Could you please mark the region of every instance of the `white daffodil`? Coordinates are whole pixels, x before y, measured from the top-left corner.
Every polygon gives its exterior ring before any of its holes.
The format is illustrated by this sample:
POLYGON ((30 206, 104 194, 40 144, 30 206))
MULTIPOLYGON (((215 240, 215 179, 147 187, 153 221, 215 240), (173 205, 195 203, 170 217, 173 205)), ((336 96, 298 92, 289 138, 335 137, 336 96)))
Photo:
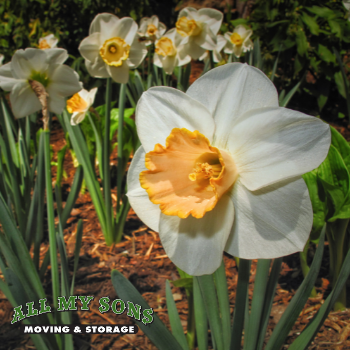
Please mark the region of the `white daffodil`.
MULTIPOLYGON (((222 49, 225 47, 227 41, 226 40, 222 35, 218 35, 217 38, 217 44, 215 48, 212 52, 213 52, 213 61, 216 63, 218 63, 222 61, 222 57, 221 53, 222 49)), ((209 51, 206 51, 200 58, 199 56, 199 60, 203 60, 205 61, 209 59, 209 51)))
POLYGON ((193 83, 186 93, 167 87, 151 88, 141 96, 136 109, 136 122, 138 134, 142 145, 135 154, 128 173, 128 197, 133 208, 141 220, 153 230, 158 231, 165 250, 171 260, 181 269, 192 275, 212 274, 220 265, 223 251, 240 258, 250 259, 279 257, 303 250, 312 226, 313 214, 308 189, 301 175, 317 167, 326 157, 331 139, 329 126, 318 119, 295 111, 279 107, 277 91, 269 79, 259 69, 238 63, 232 63, 213 69, 193 83))
POLYGON ((190 62, 191 58, 184 49, 183 45, 180 45, 181 37, 177 32, 175 28, 174 28, 165 33, 160 39, 156 41, 155 46, 154 61, 154 65, 164 69, 167 74, 172 74, 175 67, 184 65, 190 62))
POLYGON ((33 89, 31 82, 36 82, 40 83, 48 95, 47 104, 48 110, 58 114, 62 112, 66 105, 65 97, 71 96, 82 89, 78 74, 71 68, 63 64, 68 57, 67 51, 59 48, 43 50, 31 48, 16 51, 11 62, 0 67, 0 87, 6 91, 11 91, 10 98, 12 110, 16 118, 24 117, 42 109, 42 105, 33 89))
POLYGON ((84 120, 85 116, 89 109, 92 105, 94 101, 97 90, 97 88, 94 88, 89 91, 84 89, 73 95, 73 97, 67 101, 67 111, 72 114, 71 119, 71 124, 76 125, 80 123, 84 120))
POLYGON ((147 46, 151 44, 161 37, 165 32, 166 31, 166 27, 163 23, 159 22, 159 18, 155 15, 154 14, 151 18, 145 17, 141 19, 140 24, 139 30, 138 32, 141 37, 146 39, 148 40, 144 41, 145 45, 147 46))
POLYGON ((4 65, 3 64, 4 56, 3 54, 0 54, 0 66, 4 65))
POLYGON ((241 56, 243 51, 244 52, 250 51, 253 47, 253 43, 250 37, 252 34, 252 29, 247 29, 242 25, 238 25, 235 29, 233 33, 229 32, 225 33, 225 38, 227 41, 226 47, 224 50, 225 53, 230 54, 234 54, 237 58, 241 56))
POLYGON ((138 27, 135 21, 131 18, 126 17, 121 19, 111 14, 105 13, 96 16, 90 26, 89 36, 82 41, 79 47, 79 51, 84 58, 87 69, 92 76, 99 78, 103 78, 112 77, 113 80, 119 83, 127 83, 129 78, 129 69, 137 67, 142 61, 147 53, 145 45, 139 41, 139 36, 137 33, 138 27))
POLYGON ((58 40, 53 34, 49 34, 48 36, 43 37, 39 39, 39 48, 42 49, 56 48, 57 46, 58 40))
POLYGON ((216 36, 221 26, 223 15, 220 11, 214 9, 204 8, 197 11, 195 8, 187 7, 180 11, 176 25, 177 32, 182 36, 181 44, 185 45, 185 49, 190 56, 194 59, 197 59, 203 55, 206 50, 214 50, 217 44, 216 36))

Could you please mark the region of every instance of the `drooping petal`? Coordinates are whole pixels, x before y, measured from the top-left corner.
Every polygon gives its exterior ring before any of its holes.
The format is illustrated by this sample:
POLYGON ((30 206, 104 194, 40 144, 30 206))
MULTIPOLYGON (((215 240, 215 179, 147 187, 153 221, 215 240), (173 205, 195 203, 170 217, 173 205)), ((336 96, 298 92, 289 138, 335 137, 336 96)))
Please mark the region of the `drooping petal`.
POLYGON ((99 14, 95 17, 90 26, 89 35, 90 35, 96 32, 101 32, 101 27, 105 26, 106 23, 110 23, 112 26, 118 22, 119 18, 116 16, 112 14, 108 13, 103 13, 99 14))
POLYGON ((79 48, 78 48, 81 55, 86 59, 93 62, 95 59, 99 57, 99 53, 100 47, 103 43, 101 43, 100 34, 101 33, 95 32, 89 36, 83 39, 83 40, 80 44, 79 48))
POLYGON ((194 42, 193 38, 190 37, 188 43, 184 45, 184 52, 185 50, 187 54, 191 56, 191 58, 195 59, 195 60, 202 56, 205 52, 206 50, 198 45, 194 42))
POLYGON ((303 179, 300 178, 291 182, 282 182, 257 191, 251 192, 237 180, 230 194, 235 208, 235 217, 231 234, 226 244, 225 251, 234 256, 246 259, 268 259, 275 258, 302 251, 309 236, 313 221, 312 207, 307 187, 303 179))
POLYGON ((11 91, 15 84, 16 85, 19 81, 19 80, 13 77, 11 66, 11 62, 1 66, 0 69, 0 87, 6 91, 11 91))
POLYGON ((194 276, 213 273, 221 264, 223 251, 233 224, 234 216, 234 207, 227 195, 224 195, 213 210, 209 212, 201 219, 197 219, 190 217, 184 219, 174 216, 169 216, 161 214, 159 226, 159 233, 162 244, 169 258, 181 269, 187 273, 194 276))
POLYGON ((242 45, 233 45, 233 52, 234 54, 237 58, 241 56, 243 51, 243 49, 242 45))
POLYGON ((178 62, 177 57, 175 56, 171 56, 161 57, 160 55, 161 66, 165 72, 167 74, 171 75, 173 72, 178 62))
POLYGON ((49 111, 54 113, 57 114, 61 114, 66 106, 66 101, 64 97, 55 90, 56 89, 51 87, 50 85, 47 89, 47 93, 49 94, 48 101, 48 107, 49 111))
POLYGON ((82 122, 85 118, 86 113, 84 112, 74 112, 71 117, 71 125, 76 125, 82 122))
POLYGON ((125 18, 120 19, 116 28, 113 32, 113 37, 119 37, 123 39, 127 44, 131 46, 134 40, 134 38, 137 32, 138 27, 136 23, 132 18, 128 17, 123 17, 125 18))
POLYGON ((209 50, 213 50, 216 48, 217 40, 216 36, 212 33, 209 27, 204 23, 202 32, 198 35, 194 37, 193 38, 193 42, 197 45, 204 49, 209 50))
POLYGON ((215 129, 214 121, 211 115, 203 105, 179 90, 167 87, 154 87, 143 93, 138 103, 136 110, 136 123, 139 137, 143 147, 146 152, 152 151, 157 143, 164 145, 173 128, 185 128, 191 131, 197 130, 208 138, 211 143, 215 129))
POLYGON ((203 8, 198 10, 199 20, 207 24, 207 25, 215 36, 218 32, 221 26, 223 18, 223 13, 217 10, 209 8, 203 8))
POLYGON ((106 65, 106 67, 107 71, 114 81, 118 83, 127 83, 129 79, 129 68, 126 62, 125 63, 124 61, 122 65, 118 67, 110 66, 106 65))
POLYGON ((278 97, 276 89, 271 81, 267 78, 265 74, 256 68, 238 63, 230 63, 210 71, 195 81, 185 93, 205 105, 213 116, 216 124, 216 129, 214 143, 216 147, 226 149, 230 134, 238 118, 248 111, 258 108, 269 107, 278 107, 278 97))
POLYGON ((279 108, 265 108, 249 112, 237 119, 231 131, 227 146, 237 165, 242 182, 249 190, 256 190, 282 180, 302 175, 318 167, 327 155, 329 148, 331 135, 329 125, 318 119, 293 110, 277 107, 279 108))
POLYGON ((65 49, 57 48, 50 48, 52 49, 47 49, 44 51, 47 57, 47 62, 50 64, 62 64, 67 60, 68 56, 68 54, 66 50, 65 49))
POLYGON ((48 67, 47 56, 44 50, 29 48, 23 50, 17 50, 14 55, 12 59, 11 64, 12 71, 14 78, 21 79, 28 79, 34 71, 37 72, 41 72, 47 70, 48 67))
POLYGON ((11 92, 10 96, 10 100, 13 113, 16 118, 20 118, 25 117, 41 109, 42 108, 38 98, 37 97, 27 81, 21 81, 14 86, 11 92))
POLYGON ((130 48, 128 60, 127 60, 129 68, 135 68, 139 66, 147 54, 147 49, 144 43, 139 42, 139 35, 137 34, 136 33, 134 41, 130 48))
POLYGON ((145 152, 142 145, 135 153, 128 172, 127 177, 128 190, 127 195, 131 206, 137 214, 140 219, 148 226, 153 230, 157 232, 159 231, 159 221, 161 212, 158 205, 154 204, 151 202, 147 193, 140 185, 139 176, 141 172, 147 170, 145 166, 145 152))
POLYGON ((52 66, 49 74, 50 84, 49 86, 51 91, 60 95, 64 97, 72 95, 78 92, 82 89, 82 85, 79 81, 79 77, 77 73, 71 68, 67 66, 63 65, 52 66))
POLYGON ((85 60, 85 64, 88 71, 91 76, 99 78, 107 78, 110 76, 108 72, 107 71, 106 66, 107 66, 100 56, 93 61, 85 60))

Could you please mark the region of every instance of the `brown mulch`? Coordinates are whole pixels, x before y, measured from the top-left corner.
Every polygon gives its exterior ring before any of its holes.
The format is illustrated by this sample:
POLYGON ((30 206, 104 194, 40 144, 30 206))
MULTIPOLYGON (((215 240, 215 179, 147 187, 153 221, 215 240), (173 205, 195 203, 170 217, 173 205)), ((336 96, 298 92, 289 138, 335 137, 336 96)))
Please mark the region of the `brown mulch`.
MULTIPOLYGON (((78 219, 83 219, 84 231, 75 286, 74 295, 91 295, 95 297, 90 304, 90 311, 77 311, 74 316, 81 324, 133 324, 132 319, 124 314, 116 315, 111 311, 101 314, 98 310, 98 300, 103 296, 109 296, 110 300, 116 299, 117 295, 111 283, 111 269, 117 269, 132 282, 163 322, 170 328, 165 299, 165 280, 173 281, 179 278, 176 268, 168 258, 161 244, 158 234, 147 227, 139 220, 133 210, 129 212, 122 242, 107 248, 88 190, 80 194, 64 232, 69 264, 72 269, 78 219)), ((298 255, 294 254, 284 260, 265 340, 269 339, 275 326, 301 282, 302 278, 298 255)), ((309 349, 326 349, 343 350, 350 349, 350 309, 339 312, 331 312, 309 349)), ((75 340, 75 349, 156 349, 140 329, 137 334, 123 335, 83 335, 75 340)), ((20 334, 19 323, 12 325, 13 307, 0 291, 0 349, 8 350, 19 349, 35 349, 29 336, 20 334)), ((325 267, 316 285, 317 297, 309 299, 288 337, 287 343, 282 349, 287 349, 289 344, 297 337, 324 302, 324 296, 328 296, 330 288, 325 267)), ((226 254, 224 258, 228 283, 231 315, 234 309, 238 275, 235 260, 226 254)), ((188 309, 186 294, 183 289, 172 286, 172 290, 184 329, 186 328, 188 309)), ((70 153, 66 153, 64 167, 68 177, 63 180, 63 200, 66 200, 75 172, 70 153)), ((58 150, 65 144, 63 131, 54 119, 51 137, 55 162, 58 150)), ((257 262, 253 262, 250 280, 249 297, 251 302, 257 262)), ((201 74, 202 64, 198 63, 192 66, 192 80, 201 74)), ((346 127, 335 126, 349 141, 350 132, 346 127)), ((50 294, 50 276, 48 273, 44 286, 48 295, 50 294)), ((43 258, 48 248, 47 237, 41 252, 43 258)), ((115 150, 111 157, 111 165, 116 166, 115 150)), ((57 170, 53 166, 53 180, 57 170)), ((113 192, 114 206, 116 197, 113 192)))

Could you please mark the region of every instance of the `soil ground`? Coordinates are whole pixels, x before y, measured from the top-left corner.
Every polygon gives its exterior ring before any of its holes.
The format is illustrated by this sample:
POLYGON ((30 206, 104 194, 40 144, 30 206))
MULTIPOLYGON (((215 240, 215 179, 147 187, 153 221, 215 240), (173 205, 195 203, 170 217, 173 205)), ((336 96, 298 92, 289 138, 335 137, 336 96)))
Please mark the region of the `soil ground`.
MULTIPOLYGON (((101 296, 108 296, 112 300, 118 298, 110 279, 112 269, 117 269, 124 274, 139 291, 165 324, 170 328, 165 299, 165 280, 173 281, 179 278, 176 268, 168 258, 162 246, 157 233, 151 230, 140 221, 132 209, 129 213, 122 242, 107 248, 88 190, 80 194, 64 232, 70 267, 73 268, 73 257, 78 219, 83 219, 84 231, 76 280, 74 295, 91 295, 96 298, 90 305, 90 311, 77 311, 76 315, 82 324, 132 324, 132 319, 124 315, 116 315, 111 311, 101 314, 98 310, 98 301, 101 296)), ((284 259, 266 337, 268 340, 278 320, 302 281, 302 276, 298 253, 284 259)), ((350 349, 350 309, 339 312, 331 312, 309 349, 328 349, 341 350, 350 349)), ((136 335, 103 335, 81 336, 75 340, 75 349, 142 349, 156 349, 140 329, 136 335)), ((30 337, 20 334, 19 323, 12 326, 10 322, 13 316, 13 307, 0 291, 0 349, 6 350, 23 349, 35 349, 30 337)), ((327 250, 316 286, 318 294, 316 298, 310 298, 289 335, 284 350, 297 337, 320 307, 330 290, 328 277, 327 250)), ((231 315, 235 306, 235 296, 238 276, 235 260, 226 254, 224 258, 228 283, 231 315)), ((186 294, 183 289, 172 286, 172 290, 184 329, 186 328, 188 309, 186 294)), ((54 151, 54 162, 57 156, 57 151, 61 149, 65 143, 64 133, 58 122, 54 119, 50 142, 54 151)), ((75 171, 70 153, 67 152, 64 163, 67 176, 63 181, 63 198, 66 198, 73 180, 75 171)), ((249 298, 251 302, 257 262, 253 261, 250 281, 249 298)), ((201 72, 202 65, 197 63, 193 68, 191 80, 195 80, 201 72)), ((337 126, 338 130, 349 140, 350 133, 346 126, 337 126)), ((43 258, 48 248, 48 240, 46 236, 41 253, 43 258)), ((45 280, 45 289, 50 295, 50 274, 45 280)), ((116 150, 111 157, 111 164, 116 167, 116 150)), ((55 167, 53 167, 53 183, 55 180, 55 167)), ((116 196, 114 192, 113 198, 115 203, 116 196)))

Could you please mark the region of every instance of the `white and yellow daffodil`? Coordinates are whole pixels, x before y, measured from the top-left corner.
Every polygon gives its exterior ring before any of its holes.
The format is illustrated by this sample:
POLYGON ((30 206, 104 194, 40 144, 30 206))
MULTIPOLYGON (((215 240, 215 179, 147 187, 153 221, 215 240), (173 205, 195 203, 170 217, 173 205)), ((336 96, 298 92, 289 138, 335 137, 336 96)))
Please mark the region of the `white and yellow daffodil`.
POLYGON ((317 167, 325 158, 330 146, 331 136, 329 126, 318 119, 299 112, 279 107, 277 90, 265 74, 256 68, 238 63, 232 63, 213 69, 193 83, 186 93, 167 87, 151 88, 141 96, 136 109, 136 122, 138 134, 142 145, 135 154, 128 173, 128 197, 133 208, 141 220, 153 230, 158 231, 165 250, 171 260, 181 269, 192 275, 212 274, 221 264, 223 251, 240 258, 250 259, 279 257, 303 250, 312 226, 313 214, 308 189, 301 175, 317 167))
POLYGON ((140 26, 138 32, 141 38, 142 37, 148 39, 144 42, 146 46, 150 45, 158 39, 164 34, 166 30, 166 25, 161 22, 159 22, 159 18, 155 15, 149 18, 147 17, 142 18, 140 22, 140 26))
POLYGON ((154 65, 164 69, 167 74, 172 74, 175 67, 184 65, 190 62, 191 58, 184 49, 183 45, 180 45, 182 38, 177 32, 175 28, 174 28, 165 33, 160 39, 156 41, 155 46, 154 61, 154 65))
POLYGON ((184 45, 187 52, 193 59, 197 59, 203 55, 206 50, 214 50, 217 44, 216 36, 221 26, 223 15, 220 11, 214 9, 204 8, 197 11, 195 8, 187 7, 180 11, 176 25, 177 32, 182 36, 181 44, 184 45))
MULTIPOLYGON (((216 63, 218 63, 222 61, 222 57, 221 52, 222 50, 225 46, 227 41, 226 40, 222 35, 218 35, 217 38, 217 44, 215 48, 212 52, 213 52, 213 61, 216 63)), ((199 56, 199 60, 202 60, 207 61, 209 58, 210 51, 206 51, 200 58, 199 56)))
POLYGON ((12 110, 16 118, 24 117, 42 109, 42 105, 32 87, 31 81, 40 83, 48 95, 47 104, 48 110, 58 114, 62 112, 66 105, 65 98, 74 94, 82 89, 78 74, 71 68, 63 64, 68 57, 67 51, 59 48, 42 50, 31 48, 16 51, 12 58, 11 62, 0 67, 0 87, 6 91, 11 91, 10 98, 12 110))
POLYGON ((125 17, 121 19, 109 13, 103 13, 96 16, 90 26, 89 36, 84 39, 79 46, 79 50, 81 54, 85 59, 85 63, 88 71, 92 76, 99 78, 105 78, 110 77, 115 81, 119 83, 127 83, 129 78, 129 69, 137 67, 142 61, 147 53, 145 45, 139 41, 139 36, 137 33, 138 27, 135 21, 131 18, 125 17))
POLYGON ((225 47, 224 52, 228 54, 234 54, 237 58, 241 56, 243 51, 244 52, 250 51, 253 47, 253 43, 250 37, 252 34, 252 29, 246 29, 243 25, 239 25, 235 28, 233 33, 229 32, 225 33, 225 38, 227 42, 225 47))
POLYGON ((73 95, 72 99, 67 100, 67 111, 72 114, 71 119, 71 124, 76 125, 80 123, 84 120, 85 116, 89 109, 92 105, 94 101, 97 90, 97 88, 94 88, 89 91, 84 89, 73 95))
POLYGON ((53 35, 55 34, 50 34, 47 36, 43 37, 39 39, 39 48, 42 49, 46 49, 55 48, 57 47, 58 39, 53 35))

